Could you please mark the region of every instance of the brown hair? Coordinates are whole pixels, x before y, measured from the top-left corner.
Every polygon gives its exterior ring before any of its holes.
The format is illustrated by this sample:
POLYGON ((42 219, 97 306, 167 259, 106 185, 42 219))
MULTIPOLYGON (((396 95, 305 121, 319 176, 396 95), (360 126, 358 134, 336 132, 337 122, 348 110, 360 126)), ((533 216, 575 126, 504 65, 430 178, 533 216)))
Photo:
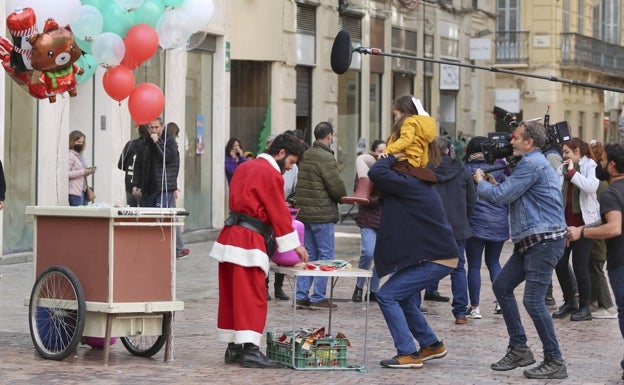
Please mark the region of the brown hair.
POLYGON ((400 135, 401 126, 406 118, 412 115, 419 115, 414 104, 412 95, 403 95, 393 101, 392 105, 392 109, 400 112, 404 115, 393 124, 390 135, 390 137, 398 138, 400 135))
POLYGON ((585 142, 581 139, 577 137, 573 137, 570 141, 562 144, 562 148, 564 144, 566 146, 572 151, 576 150, 574 149, 579 149, 579 153, 581 157, 584 156, 588 156, 590 155, 587 143, 585 142))
POLYGON ((180 130, 177 124, 173 122, 168 122, 166 128, 168 134, 174 136, 174 137, 178 137, 180 130))
POLYGON ((69 135, 69 149, 72 149, 74 145, 74 143, 85 136, 82 132, 78 130, 73 130, 69 135))
POLYGON ((597 163, 599 163, 601 159, 603 151, 604 151, 603 144, 600 142, 595 140, 591 140, 589 145, 588 148, 589 155, 587 155, 597 163))

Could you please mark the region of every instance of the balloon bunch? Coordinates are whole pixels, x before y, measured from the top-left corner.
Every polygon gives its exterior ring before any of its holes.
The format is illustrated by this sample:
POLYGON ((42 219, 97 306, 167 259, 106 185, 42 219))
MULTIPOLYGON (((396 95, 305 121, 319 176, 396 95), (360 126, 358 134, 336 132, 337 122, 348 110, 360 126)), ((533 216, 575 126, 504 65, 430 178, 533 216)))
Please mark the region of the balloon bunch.
MULTIPOLYGON (((107 68, 102 81, 104 89, 111 98, 120 102, 129 97, 129 111, 136 123, 148 122, 160 114, 164 105, 164 96, 159 87, 149 83, 145 83, 135 86, 135 80, 132 71, 153 56, 157 51, 159 46, 164 49, 192 49, 198 33, 203 35, 214 11, 213 0, 10 0, 6 0, 6 12, 10 15, 13 11, 29 8, 33 10, 36 17, 36 25, 28 27, 28 34, 42 29, 46 19, 52 18, 60 25, 70 25, 75 43, 83 53, 74 64, 84 71, 75 74, 78 84, 93 76, 98 65, 107 68), (161 106, 154 117, 136 110, 145 110, 147 105, 161 106)), ((32 88, 21 74, 25 70, 5 63, 9 56, 16 56, 14 47, 26 42, 22 36, 13 35, 14 45, 10 44, 7 39, 0 38, 0 60, 7 71, 15 80, 26 84, 30 94, 38 98, 48 97, 38 87, 32 88)))

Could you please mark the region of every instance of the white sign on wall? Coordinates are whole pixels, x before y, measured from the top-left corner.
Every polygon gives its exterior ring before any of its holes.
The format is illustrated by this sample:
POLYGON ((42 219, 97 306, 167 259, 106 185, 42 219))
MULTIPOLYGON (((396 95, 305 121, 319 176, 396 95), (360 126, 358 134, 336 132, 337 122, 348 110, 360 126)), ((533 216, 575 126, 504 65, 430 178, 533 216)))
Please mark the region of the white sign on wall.
POLYGON ((512 113, 520 113, 520 89, 516 88, 512 88, 508 89, 495 89, 495 105, 504 109, 512 113))
POLYGON ((471 38, 469 45, 469 56, 470 60, 491 60, 491 39, 487 38, 471 38))

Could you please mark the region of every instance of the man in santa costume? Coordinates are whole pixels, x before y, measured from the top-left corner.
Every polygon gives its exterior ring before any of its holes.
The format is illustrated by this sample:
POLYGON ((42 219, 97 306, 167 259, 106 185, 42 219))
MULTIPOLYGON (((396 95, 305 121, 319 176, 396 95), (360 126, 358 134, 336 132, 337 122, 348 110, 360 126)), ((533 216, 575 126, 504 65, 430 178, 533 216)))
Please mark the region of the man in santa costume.
POLYGON ((267 292, 265 288, 265 278, 269 272, 269 257, 273 252, 266 248, 272 248, 270 240, 273 235, 278 251, 283 252, 294 250, 303 262, 307 262, 308 254, 304 246, 300 244, 298 236, 292 225, 289 210, 283 198, 283 173, 291 168, 303 155, 304 147, 294 135, 279 135, 265 152, 253 160, 241 164, 234 174, 230 185, 229 204, 230 214, 209 255, 219 261, 219 286, 218 337, 220 341, 229 343, 225 355, 225 363, 239 363, 242 367, 263 368, 281 368, 281 363, 267 358, 259 349, 267 314, 267 292))

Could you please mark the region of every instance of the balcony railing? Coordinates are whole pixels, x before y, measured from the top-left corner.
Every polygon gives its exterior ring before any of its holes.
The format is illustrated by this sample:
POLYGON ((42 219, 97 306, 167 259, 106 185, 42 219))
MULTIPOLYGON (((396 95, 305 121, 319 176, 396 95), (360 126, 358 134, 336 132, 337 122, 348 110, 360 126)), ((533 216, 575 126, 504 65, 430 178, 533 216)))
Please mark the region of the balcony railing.
POLYGON ((594 38, 581 35, 574 33, 561 33, 562 45, 561 50, 562 60, 562 65, 567 66, 576 66, 585 69, 595 70, 601 72, 615 75, 619 75, 624 67, 624 47, 617 45, 608 43, 594 38))
POLYGON ((529 64, 529 31, 496 31, 496 64, 529 64))

